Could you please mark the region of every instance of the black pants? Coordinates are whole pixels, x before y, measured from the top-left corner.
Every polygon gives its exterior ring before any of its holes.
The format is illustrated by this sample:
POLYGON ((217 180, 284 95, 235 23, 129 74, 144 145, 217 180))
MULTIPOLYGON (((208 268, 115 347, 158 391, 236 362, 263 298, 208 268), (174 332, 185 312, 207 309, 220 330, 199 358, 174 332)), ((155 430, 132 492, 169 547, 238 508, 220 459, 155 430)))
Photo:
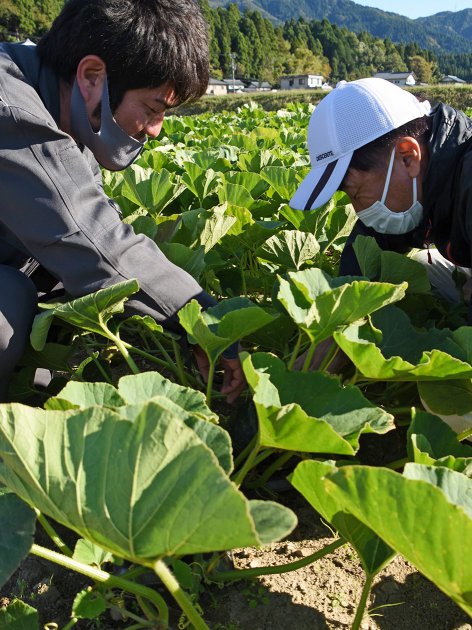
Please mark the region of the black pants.
POLYGON ((12 267, 0 265, 0 396, 0 402, 6 402, 9 380, 14 369, 21 357, 27 344, 37 306, 37 289, 31 279, 20 271, 12 267))

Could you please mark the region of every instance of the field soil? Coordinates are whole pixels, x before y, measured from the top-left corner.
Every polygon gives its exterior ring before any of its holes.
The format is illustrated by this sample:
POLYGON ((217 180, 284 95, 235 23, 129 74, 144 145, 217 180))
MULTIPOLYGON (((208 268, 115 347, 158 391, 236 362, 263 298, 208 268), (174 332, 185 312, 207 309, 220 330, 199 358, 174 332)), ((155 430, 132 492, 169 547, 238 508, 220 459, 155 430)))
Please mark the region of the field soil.
MULTIPOLYGON (((348 545, 315 563, 292 572, 261 577, 220 587, 212 585, 206 589, 200 601, 205 619, 212 630, 313 630, 350 629, 364 582, 364 575, 355 553, 348 545)), ((361 628, 365 630, 472 630, 472 622, 465 613, 401 557, 397 557, 375 580, 368 606, 370 614, 365 615, 361 628)), ((7 605, 12 598, 19 597, 39 610, 42 624, 55 621, 59 630, 67 624, 73 599, 76 593, 89 584, 86 579, 41 559, 30 556, 0 592, 0 606, 7 605)), ((293 492, 284 493, 283 501, 295 511, 299 520, 298 526, 288 539, 261 549, 251 548, 237 549, 229 555, 237 569, 279 565, 302 559, 334 541, 333 534, 300 495, 293 492)), ((108 614, 97 621, 80 621, 75 627, 79 630, 102 630, 127 628, 131 623, 111 618, 108 614)), ((179 614, 170 601, 172 610, 173 630, 177 630, 179 614)), ((39 543, 47 543, 39 530, 39 543)))

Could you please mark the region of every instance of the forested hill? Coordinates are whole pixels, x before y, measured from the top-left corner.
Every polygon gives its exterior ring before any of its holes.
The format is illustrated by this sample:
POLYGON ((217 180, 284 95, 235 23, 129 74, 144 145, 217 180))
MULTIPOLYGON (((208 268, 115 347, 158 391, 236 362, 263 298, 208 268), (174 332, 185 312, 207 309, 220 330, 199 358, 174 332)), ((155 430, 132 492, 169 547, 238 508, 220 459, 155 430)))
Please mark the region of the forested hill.
MULTIPOLYGON (((472 55, 464 46, 460 53, 433 52, 417 43, 394 43, 391 38, 374 36, 365 29, 356 33, 345 26, 339 26, 326 19, 291 18, 282 24, 276 24, 259 11, 252 10, 240 11, 237 4, 232 3, 225 7, 210 8, 211 0, 199 0, 209 25, 211 37, 211 72, 213 77, 230 77, 234 58, 236 77, 267 81, 276 87, 282 75, 308 73, 321 75, 332 84, 342 79, 351 80, 372 75, 378 71, 414 72, 419 80, 426 83, 434 82, 443 74, 451 74, 459 76, 467 81, 472 81, 472 55)), ((63 5, 65 0, 0 0, 0 39, 14 40, 29 37, 36 40, 45 32, 63 5)), ((257 0, 271 9, 279 4, 276 0, 257 0)), ((467 22, 465 18, 455 26, 467 34, 467 22)), ((352 2, 344 0, 345 6, 363 8, 352 2)), ((309 0, 299 0, 301 8, 307 4, 309 0)), ((285 0, 287 6, 293 6, 292 0, 285 0)), ((468 14, 467 10, 453 15, 468 14)), ((441 19, 439 13, 434 19, 441 19)))
POLYGON ((413 20, 395 13, 383 11, 379 9, 363 6, 350 0, 209 0, 212 7, 225 6, 235 1, 241 9, 258 10, 278 24, 301 17, 308 20, 321 20, 326 19, 339 26, 345 26, 354 32, 367 31, 377 37, 390 39, 395 42, 416 42, 419 46, 438 52, 450 52, 463 53, 472 52, 472 8, 457 12, 442 12, 432 16, 413 20))

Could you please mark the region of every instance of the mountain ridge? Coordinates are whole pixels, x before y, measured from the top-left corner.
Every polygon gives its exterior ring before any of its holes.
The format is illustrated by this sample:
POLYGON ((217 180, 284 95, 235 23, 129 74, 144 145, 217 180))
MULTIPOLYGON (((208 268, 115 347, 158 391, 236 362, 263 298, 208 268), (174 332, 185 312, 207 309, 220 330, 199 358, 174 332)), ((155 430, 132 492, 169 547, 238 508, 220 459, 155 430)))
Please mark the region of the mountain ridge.
POLYGON ((321 20, 326 19, 332 23, 356 32, 367 31, 377 37, 388 38, 395 42, 416 42, 421 46, 436 52, 446 52, 463 53, 472 52, 472 9, 464 9, 460 11, 443 11, 431 16, 412 19, 394 12, 364 6, 350 0, 209 0, 209 5, 215 8, 235 2, 241 10, 256 10, 278 25, 292 19, 321 20))

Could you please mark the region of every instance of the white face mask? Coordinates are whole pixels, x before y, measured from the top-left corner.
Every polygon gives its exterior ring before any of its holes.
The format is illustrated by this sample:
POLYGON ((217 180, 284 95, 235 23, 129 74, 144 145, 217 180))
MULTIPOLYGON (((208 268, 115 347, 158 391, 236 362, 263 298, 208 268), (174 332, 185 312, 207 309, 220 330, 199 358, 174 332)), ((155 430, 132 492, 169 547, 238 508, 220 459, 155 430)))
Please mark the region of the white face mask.
POLYGON ((392 212, 384 203, 386 198, 390 182, 394 162, 395 152, 395 148, 392 152, 387 174, 386 180, 381 200, 376 202, 369 207, 361 211, 357 212, 357 216, 366 227, 371 227, 376 231, 383 234, 404 234, 414 229, 420 224, 423 214, 423 208, 421 203, 417 199, 417 182, 415 177, 413 180, 413 202, 411 207, 405 211, 401 212, 392 212))

